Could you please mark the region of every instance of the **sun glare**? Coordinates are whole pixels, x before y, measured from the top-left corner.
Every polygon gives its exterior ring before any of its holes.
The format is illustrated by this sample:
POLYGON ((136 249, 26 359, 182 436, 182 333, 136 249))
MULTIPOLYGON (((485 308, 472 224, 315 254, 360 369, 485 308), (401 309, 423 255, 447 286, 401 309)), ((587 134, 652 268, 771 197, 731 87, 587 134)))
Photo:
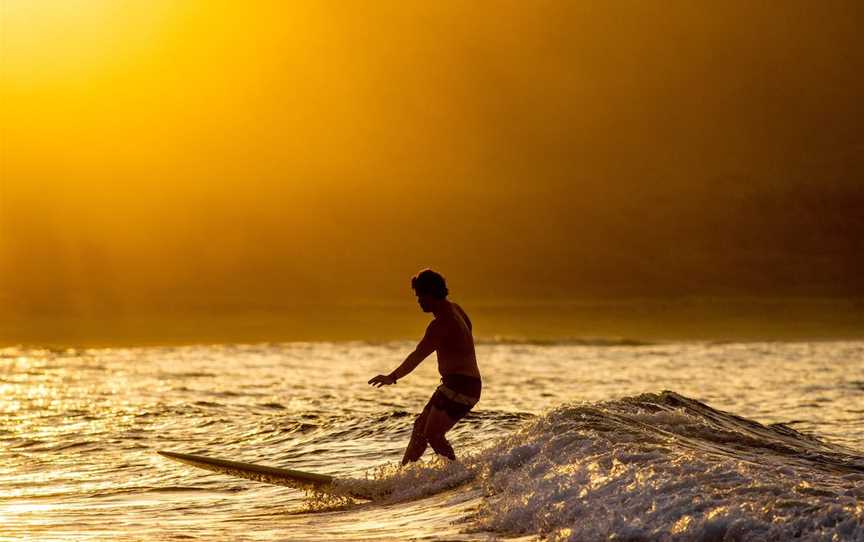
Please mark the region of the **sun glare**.
POLYGON ((2 54, 3 84, 30 84, 65 78, 78 78, 92 76, 94 71, 134 61, 137 55, 144 52, 158 41, 160 25, 166 22, 175 10, 170 3, 159 1, 141 2, 119 2, 108 0, 68 0, 61 2, 42 0, 2 0, 0 6, 2 21, 2 54))

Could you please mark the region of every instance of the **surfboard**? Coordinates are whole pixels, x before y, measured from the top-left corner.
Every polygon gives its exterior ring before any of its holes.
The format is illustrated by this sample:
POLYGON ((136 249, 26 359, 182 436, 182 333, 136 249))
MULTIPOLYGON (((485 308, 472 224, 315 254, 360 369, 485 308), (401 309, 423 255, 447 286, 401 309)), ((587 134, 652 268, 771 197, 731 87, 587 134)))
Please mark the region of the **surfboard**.
MULTIPOLYGON (((317 490, 332 493, 335 489, 333 485, 336 479, 332 476, 295 470, 235 461, 190 454, 165 451, 157 451, 160 455, 198 468, 260 482, 307 490, 317 490)), ((369 499, 352 491, 346 492, 353 497, 369 499)))

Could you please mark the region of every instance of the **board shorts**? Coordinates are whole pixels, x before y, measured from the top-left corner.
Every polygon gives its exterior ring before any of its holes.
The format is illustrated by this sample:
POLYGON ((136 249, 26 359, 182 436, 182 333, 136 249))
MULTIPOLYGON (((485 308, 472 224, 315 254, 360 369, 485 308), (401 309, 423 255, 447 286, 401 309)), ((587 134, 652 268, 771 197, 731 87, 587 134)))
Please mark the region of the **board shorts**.
POLYGON ((480 399, 482 384, 481 379, 471 376, 456 374, 442 377, 442 382, 431 397, 429 404, 444 411, 453 419, 458 421, 467 415, 480 399))

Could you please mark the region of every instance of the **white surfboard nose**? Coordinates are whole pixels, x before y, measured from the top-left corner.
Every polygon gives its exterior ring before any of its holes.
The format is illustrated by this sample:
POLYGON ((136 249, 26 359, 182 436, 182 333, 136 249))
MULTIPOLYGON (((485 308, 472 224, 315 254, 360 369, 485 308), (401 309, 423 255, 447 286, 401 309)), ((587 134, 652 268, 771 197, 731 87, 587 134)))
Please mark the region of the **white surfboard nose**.
MULTIPOLYGON (((199 468, 215 472, 275 485, 280 485, 300 489, 313 490, 336 493, 337 491, 333 484, 336 479, 332 476, 281 468, 196 455, 167 451, 156 451, 161 456, 199 468)), ((369 498, 362 495, 351 493, 352 497, 363 499, 369 498)))

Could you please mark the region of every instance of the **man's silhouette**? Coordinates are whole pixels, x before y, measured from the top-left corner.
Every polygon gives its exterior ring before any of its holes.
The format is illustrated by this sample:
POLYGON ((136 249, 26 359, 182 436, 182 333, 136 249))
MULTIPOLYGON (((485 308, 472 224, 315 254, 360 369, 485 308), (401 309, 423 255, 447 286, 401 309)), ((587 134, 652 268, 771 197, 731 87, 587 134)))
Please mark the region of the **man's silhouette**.
POLYGON ((461 307, 447 300, 448 290, 443 276, 430 269, 424 269, 411 279, 411 284, 422 310, 433 313, 434 318, 427 328, 424 336, 413 352, 409 354, 403 363, 388 375, 379 375, 369 380, 369 384, 378 387, 394 384, 413 370, 433 351, 437 352, 438 368, 442 381, 419 416, 415 419, 413 432, 402 461, 402 465, 418 460, 430 444, 436 453, 453 460, 456 454, 444 435, 470 411, 480 398, 482 385, 475 354, 471 321, 461 307))

